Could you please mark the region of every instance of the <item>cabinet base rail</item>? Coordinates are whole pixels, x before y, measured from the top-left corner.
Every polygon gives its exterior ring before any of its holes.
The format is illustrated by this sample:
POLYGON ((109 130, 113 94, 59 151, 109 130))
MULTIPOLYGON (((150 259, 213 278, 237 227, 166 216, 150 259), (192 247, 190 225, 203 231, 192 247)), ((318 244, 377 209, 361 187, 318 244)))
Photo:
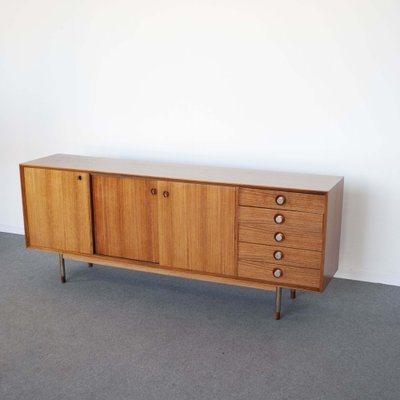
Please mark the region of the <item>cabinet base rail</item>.
MULTIPOLYGON (((183 278, 186 278, 217 283, 248 287, 271 291, 275 291, 275 320, 280 320, 281 316, 282 291, 282 287, 253 282, 244 282, 231 278, 227 278, 190 273, 183 271, 170 270, 159 268, 152 268, 149 271, 149 267, 129 263, 129 262, 117 260, 107 260, 107 258, 99 257, 100 264, 105 266, 147 272, 183 278)), ((69 259, 75 261, 80 261, 87 262, 89 268, 94 266, 93 257, 83 256, 79 256, 72 254, 65 254, 59 253, 59 260, 60 276, 62 284, 66 282, 65 259, 69 259)), ((290 289, 290 299, 296 299, 296 289, 290 289)))

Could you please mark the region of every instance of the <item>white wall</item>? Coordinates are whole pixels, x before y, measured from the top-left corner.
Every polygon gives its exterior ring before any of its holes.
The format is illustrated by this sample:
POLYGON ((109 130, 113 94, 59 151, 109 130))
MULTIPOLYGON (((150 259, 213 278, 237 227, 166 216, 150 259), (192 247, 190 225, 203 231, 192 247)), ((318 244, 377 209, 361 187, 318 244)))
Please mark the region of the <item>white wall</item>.
POLYGON ((400 2, 385 0, 230 0, 108 1, 0 0, 0 231, 23 232, 18 169, 19 162, 58 152, 156 160, 183 161, 216 165, 252 167, 277 170, 344 175, 346 187, 340 268, 337 276, 400 285, 400 184, 400 156, 400 2))

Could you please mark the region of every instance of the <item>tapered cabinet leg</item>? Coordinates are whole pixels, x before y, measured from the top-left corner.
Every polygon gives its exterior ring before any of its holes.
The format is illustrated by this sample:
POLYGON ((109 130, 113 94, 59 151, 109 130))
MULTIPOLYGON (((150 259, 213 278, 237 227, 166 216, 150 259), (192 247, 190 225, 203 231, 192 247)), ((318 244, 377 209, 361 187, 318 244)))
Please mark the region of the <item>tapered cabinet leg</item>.
POLYGON ((61 282, 64 283, 66 282, 65 267, 65 262, 63 256, 63 254, 59 254, 59 258, 60 274, 61 282))
POLYGON ((93 263, 88 263, 88 267, 93 267, 93 263))
POLYGON ((296 291, 295 289, 291 289, 290 292, 290 297, 291 299, 295 299, 296 297, 296 291))
POLYGON ((275 319, 278 320, 280 319, 281 311, 281 304, 282 292, 282 288, 278 287, 276 287, 275 307, 275 319))

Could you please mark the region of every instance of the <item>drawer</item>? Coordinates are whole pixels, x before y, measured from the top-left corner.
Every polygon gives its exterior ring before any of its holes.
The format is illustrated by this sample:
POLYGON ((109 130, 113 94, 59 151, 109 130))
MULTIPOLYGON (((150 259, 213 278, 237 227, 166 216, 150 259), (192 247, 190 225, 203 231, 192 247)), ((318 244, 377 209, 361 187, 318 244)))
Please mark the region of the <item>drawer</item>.
POLYGON ((325 209, 325 195, 311 194, 292 192, 288 192, 276 190, 250 189, 251 188, 239 188, 239 205, 257 207, 278 209, 281 210, 292 210, 312 213, 323 214, 325 209))
POLYGON ((281 211, 269 209, 250 207, 239 207, 238 216, 239 223, 264 224, 272 226, 270 227, 275 227, 280 230, 291 231, 295 231, 299 233, 312 232, 322 234, 323 222, 323 215, 319 214, 307 213, 283 210, 281 211), (278 219, 280 215, 282 222, 278 219))
POLYGON ((321 233, 307 232, 299 232, 287 230, 283 227, 279 227, 271 226, 271 224, 245 224, 239 223, 239 241, 244 242, 263 244, 277 246, 304 249, 322 251, 323 238, 321 233))
POLYGON ((239 242, 239 260, 247 260, 264 262, 292 266, 316 269, 320 269, 322 260, 322 253, 318 251, 313 251, 300 249, 284 248, 275 246, 271 246, 259 244, 239 242), (281 259, 277 259, 279 255, 281 259))
POLYGON ((300 268, 289 266, 278 266, 274 264, 250 261, 244 260, 240 260, 238 267, 238 273, 239 277, 257 280, 267 281, 269 283, 276 285, 301 286, 301 287, 313 289, 319 289, 320 285, 320 270, 300 268), (274 276, 274 270, 280 269, 281 275, 279 278, 274 276))

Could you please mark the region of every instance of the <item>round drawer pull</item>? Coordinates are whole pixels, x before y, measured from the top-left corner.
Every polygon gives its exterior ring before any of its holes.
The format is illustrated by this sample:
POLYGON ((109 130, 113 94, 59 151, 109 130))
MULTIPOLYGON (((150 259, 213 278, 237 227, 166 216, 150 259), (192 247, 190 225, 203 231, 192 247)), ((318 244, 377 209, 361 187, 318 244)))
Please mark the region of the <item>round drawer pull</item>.
POLYGON ((278 196, 277 196, 275 200, 276 202, 276 204, 280 205, 284 205, 286 201, 286 200, 285 196, 281 195, 280 195, 278 196))
POLYGON ((169 192, 168 191, 164 191, 163 194, 163 195, 165 198, 169 197, 169 192))
POLYGON ((152 188, 150 192, 151 192, 152 195, 156 195, 157 193, 157 189, 156 188, 152 188))
POLYGON ((280 242, 282 242, 285 238, 284 234, 280 232, 277 232, 274 237, 275 239, 275 241, 280 242))
POLYGON ((275 278, 279 278, 283 276, 283 271, 280 269, 278 268, 273 270, 273 275, 275 278))
POLYGON ((273 255, 275 260, 279 260, 283 259, 283 252, 279 251, 275 251, 273 255))
POLYGON ((284 216, 280 214, 276 214, 274 218, 275 223, 280 224, 282 224, 285 220, 284 216))

